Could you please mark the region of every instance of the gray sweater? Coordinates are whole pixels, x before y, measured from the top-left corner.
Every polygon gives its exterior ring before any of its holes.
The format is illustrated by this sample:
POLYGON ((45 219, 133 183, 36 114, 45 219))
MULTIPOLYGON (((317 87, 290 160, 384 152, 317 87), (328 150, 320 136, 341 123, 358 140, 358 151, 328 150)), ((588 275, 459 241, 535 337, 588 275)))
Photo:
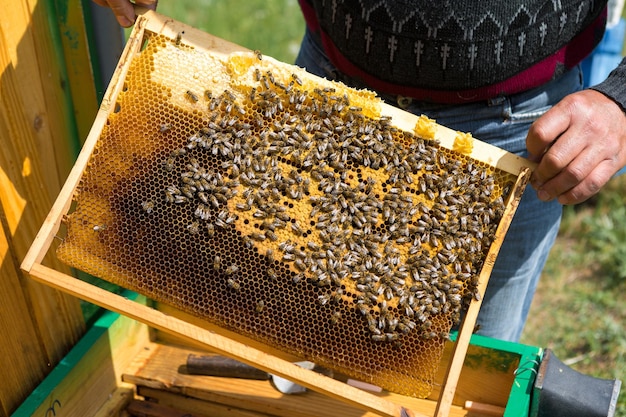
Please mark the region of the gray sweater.
MULTIPOLYGON (((472 97, 478 100, 504 94, 511 94, 542 85, 580 63, 602 39, 606 17, 606 0, 468 0, 462 1, 420 0, 299 0, 309 30, 314 33, 325 53, 341 72, 374 90, 438 102, 452 102, 455 96, 472 97)), ((606 82, 594 88, 608 95, 624 106, 626 68, 620 66, 606 82)))

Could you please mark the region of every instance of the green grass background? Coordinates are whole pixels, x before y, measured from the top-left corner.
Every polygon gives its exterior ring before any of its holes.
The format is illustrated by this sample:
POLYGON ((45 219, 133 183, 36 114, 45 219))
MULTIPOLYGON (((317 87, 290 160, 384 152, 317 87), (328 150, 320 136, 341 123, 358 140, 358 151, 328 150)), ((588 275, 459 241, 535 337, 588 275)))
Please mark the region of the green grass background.
POLYGON ((298 4, 296 0, 163 0, 159 3, 158 11, 184 23, 253 50, 258 50, 265 54, 287 63, 293 63, 299 49, 300 42, 304 33, 304 22, 298 4))
MULTIPOLYGON (((624 295, 626 291, 626 175, 615 179, 597 196, 587 203, 573 207, 566 207, 560 234, 547 263, 522 340, 523 343, 552 349, 560 359, 578 371, 597 377, 624 380, 626 376, 626 304, 624 295)), ((304 23, 296 0, 161 0, 158 11, 175 19, 225 39, 289 63, 295 59, 304 30, 304 23)), ((626 417, 626 394, 621 394, 615 416, 626 417)))

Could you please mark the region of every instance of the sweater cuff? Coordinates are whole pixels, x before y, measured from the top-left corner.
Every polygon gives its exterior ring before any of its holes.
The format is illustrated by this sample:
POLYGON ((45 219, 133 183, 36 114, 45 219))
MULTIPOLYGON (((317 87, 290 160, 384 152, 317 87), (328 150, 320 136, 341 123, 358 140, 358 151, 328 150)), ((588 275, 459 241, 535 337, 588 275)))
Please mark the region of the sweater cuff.
POLYGON ((619 105, 624 112, 626 112, 626 57, 620 63, 609 75, 606 80, 589 88, 600 92, 612 99, 619 105))

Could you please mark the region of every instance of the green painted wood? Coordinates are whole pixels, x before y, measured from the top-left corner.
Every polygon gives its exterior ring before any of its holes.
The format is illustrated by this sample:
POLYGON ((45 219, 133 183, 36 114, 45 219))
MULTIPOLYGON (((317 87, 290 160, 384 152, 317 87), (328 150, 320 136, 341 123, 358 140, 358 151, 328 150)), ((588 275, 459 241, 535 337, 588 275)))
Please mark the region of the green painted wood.
MULTIPOLYGON (((519 362, 505 411, 504 417, 528 417, 530 410, 532 390, 539 365, 543 356, 543 348, 527 345, 499 340, 478 335, 473 335, 471 341, 471 345, 485 347, 491 350, 493 356, 492 359, 500 357, 504 354, 513 354, 519 357, 519 362)), ((469 358, 466 360, 473 360, 469 358)))

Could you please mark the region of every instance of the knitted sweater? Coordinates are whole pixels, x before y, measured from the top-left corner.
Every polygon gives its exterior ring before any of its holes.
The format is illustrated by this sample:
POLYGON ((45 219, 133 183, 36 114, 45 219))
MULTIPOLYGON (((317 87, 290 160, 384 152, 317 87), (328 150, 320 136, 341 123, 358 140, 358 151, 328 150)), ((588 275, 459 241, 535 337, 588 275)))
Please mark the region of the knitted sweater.
POLYGON ((590 88, 601 92, 612 99, 621 106, 622 110, 626 112, 626 58, 621 61, 621 63, 610 74, 605 81, 595 86, 590 87, 590 88))
POLYGON ((461 1, 439 0, 299 0, 307 25, 335 66, 344 74, 370 88, 385 93, 402 95, 424 100, 448 103, 472 101, 528 90, 551 80, 576 65, 587 56, 602 38, 606 15, 606 1, 598 0, 469 0, 461 1))

